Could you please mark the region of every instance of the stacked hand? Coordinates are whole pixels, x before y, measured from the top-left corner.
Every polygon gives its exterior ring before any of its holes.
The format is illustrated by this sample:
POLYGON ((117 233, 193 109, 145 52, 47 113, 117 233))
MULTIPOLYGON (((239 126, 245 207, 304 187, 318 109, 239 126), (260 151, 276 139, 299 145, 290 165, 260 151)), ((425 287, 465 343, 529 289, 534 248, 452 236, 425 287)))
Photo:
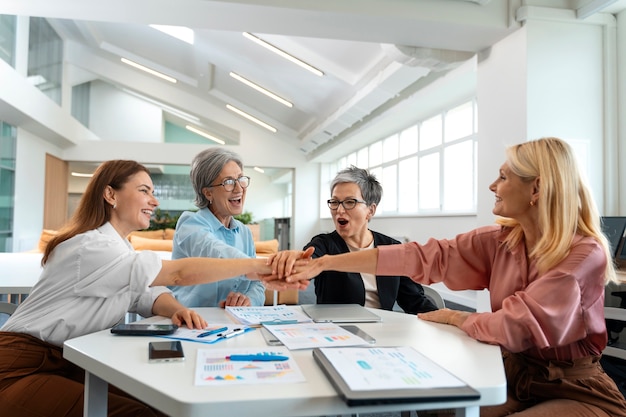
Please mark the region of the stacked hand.
POLYGON ((272 274, 259 277, 265 283, 266 287, 280 290, 290 288, 306 289, 309 284, 308 280, 316 276, 321 272, 317 260, 311 258, 315 248, 310 247, 305 251, 291 250, 281 251, 268 257, 268 265, 271 265, 272 270, 272 274))

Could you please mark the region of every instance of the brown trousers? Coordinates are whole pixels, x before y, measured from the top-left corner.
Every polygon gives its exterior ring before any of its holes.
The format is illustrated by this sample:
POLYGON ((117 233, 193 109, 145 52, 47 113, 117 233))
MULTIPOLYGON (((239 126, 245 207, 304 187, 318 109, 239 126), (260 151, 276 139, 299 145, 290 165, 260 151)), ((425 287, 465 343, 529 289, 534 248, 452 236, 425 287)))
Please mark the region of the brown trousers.
MULTIPOLYGON (((6 332, 0 332, 0 413, 4 416, 35 417, 66 416, 79 417, 83 416, 84 382, 84 371, 62 357, 62 349, 25 334, 6 332)), ((154 417, 163 415, 118 389, 109 385, 108 406, 108 416, 154 417)))
POLYGON ((503 356, 508 388, 507 401, 501 405, 481 408, 480 413, 481 417, 498 417, 505 416, 528 417, 555 417, 559 416, 576 417, 626 417, 626 401, 613 380, 605 373, 600 364, 598 356, 584 358, 572 361, 543 361, 520 354, 513 354, 504 352, 503 356))

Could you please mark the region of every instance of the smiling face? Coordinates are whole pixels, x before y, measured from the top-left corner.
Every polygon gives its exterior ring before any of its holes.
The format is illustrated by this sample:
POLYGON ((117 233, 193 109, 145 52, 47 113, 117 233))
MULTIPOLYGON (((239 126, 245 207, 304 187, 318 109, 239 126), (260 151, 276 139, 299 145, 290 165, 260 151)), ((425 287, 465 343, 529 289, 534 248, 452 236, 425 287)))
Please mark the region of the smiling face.
MULTIPOLYGON (((335 229, 348 245, 355 247, 363 247, 371 242, 371 235, 368 229, 368 222, 375 212, 375 206, 369 206, 360 203, 350 210, 346 210, 341 203, 336 210, 330 210, 335 225, 335 229)), ((364 200, 359 186, 355 183, 339 183, 334 188, 332 194, 331 199, 339 201, 343 201, 347 199, 356 199, 360 201, 364 200)))
POLYGON ((243 211, 246 193, 247 189, 242 188, 238 182, 235 182, 235 188, 231 191, 226 191, 224 187, 220 184, 227 179, 237 179, 244 175, 238 164, 234 161, 229 161, 224 167, 216 180, 212 183, 213 187, 205 187, 202 192, 211 203, 209 206, 210 211, 217 217, 219 221, 227 227, 230 223, 231 217, 242 213, 243 211))
POLYGON ((507 163, 501 165, 499 176, 489 187, 491 191, 495 193, 496 202, 492 211, 495 215, 516 219, 521 222, 527 217, 532 217, 532 210, 531 201, 535 204, 537 203, 536 186, 536 180, 525 182, 518 176, 512 172, 507 163))
POLYGON ((105 191, 105 198, 109 204, 116 206, 111 212, 111 222, 114 227, 123 237, 127 236, 130 232, 148 228, 150 224, 150 219, 154 210, 158 205, 158 201, 154 196, 154 188, 153 183, 149 175, 145 171, 141 171, 129 177, 126 183, 119 189, 115 191, 112 187, 108 187, 105 191))

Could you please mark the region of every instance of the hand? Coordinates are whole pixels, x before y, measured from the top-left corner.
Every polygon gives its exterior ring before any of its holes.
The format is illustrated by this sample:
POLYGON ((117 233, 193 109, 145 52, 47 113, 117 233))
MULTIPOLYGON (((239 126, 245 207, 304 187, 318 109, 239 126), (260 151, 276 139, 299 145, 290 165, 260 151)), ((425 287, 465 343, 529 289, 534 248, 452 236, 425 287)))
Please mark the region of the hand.
POLYGON ((453 325, 457 327, 461 327, 465 321, 472 313, 445 308, 437 310, 424 313, 418 313, 418 318, 428 321, 445 324, 453 325))
POLYGON ((308 263, 316 248, 310 247, 305 251, 299 251, 291 250, 281 251, 271 256, 268 260, 268 264, 271 264, 272 268, 272 273, 276 275, 280 279, 292 274, 294 266, 308 263))
POLYGON ((250 306, 251 304, 249 297, 242 293, 236 292, 230 292, 225 300, 220 301, 219 305, 223 308, 226 306, 250 306))
POLYGON ((208 324, 196 311, 186 308, 178 310, 173 314, 171 318, 172 322, 180 327, 184 325, 191 329, 202 329, 207 328, 208 324))
POLYGON ((295 289, 301 291, 307 289, 311 281, 306 280, 290 283, 283 280, 278 279, 274 274, 273 276, 261 277, 266 289, 280 291, 291 289, 295 289))

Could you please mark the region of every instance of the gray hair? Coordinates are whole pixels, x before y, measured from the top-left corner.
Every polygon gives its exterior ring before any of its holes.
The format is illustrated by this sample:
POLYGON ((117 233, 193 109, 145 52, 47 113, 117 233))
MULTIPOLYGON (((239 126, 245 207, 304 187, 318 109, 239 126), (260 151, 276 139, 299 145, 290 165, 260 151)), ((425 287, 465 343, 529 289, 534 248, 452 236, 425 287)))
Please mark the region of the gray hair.
POLYGON ((196 194, 194 204, 201 209, 209 206, 209 202, 203 194, 202 189, 211 186, 216 181, 225 165, 231 161, 235 161, 243 171, 243 164, 240 156, 236 152, 217 147, 213 147, 200 152, 194 158, 191 166, 190 177, 192 185, 196 194))
POLYGON ((374 204, 378 205, 382 197, 382 187, 374 175, 363 169, 351 165, 350 167, 339 171, 331 183, 330 188, 331 195, 336 185, 343 183, 355 183, 359 188, 364 199, 368 206, 374 204))

